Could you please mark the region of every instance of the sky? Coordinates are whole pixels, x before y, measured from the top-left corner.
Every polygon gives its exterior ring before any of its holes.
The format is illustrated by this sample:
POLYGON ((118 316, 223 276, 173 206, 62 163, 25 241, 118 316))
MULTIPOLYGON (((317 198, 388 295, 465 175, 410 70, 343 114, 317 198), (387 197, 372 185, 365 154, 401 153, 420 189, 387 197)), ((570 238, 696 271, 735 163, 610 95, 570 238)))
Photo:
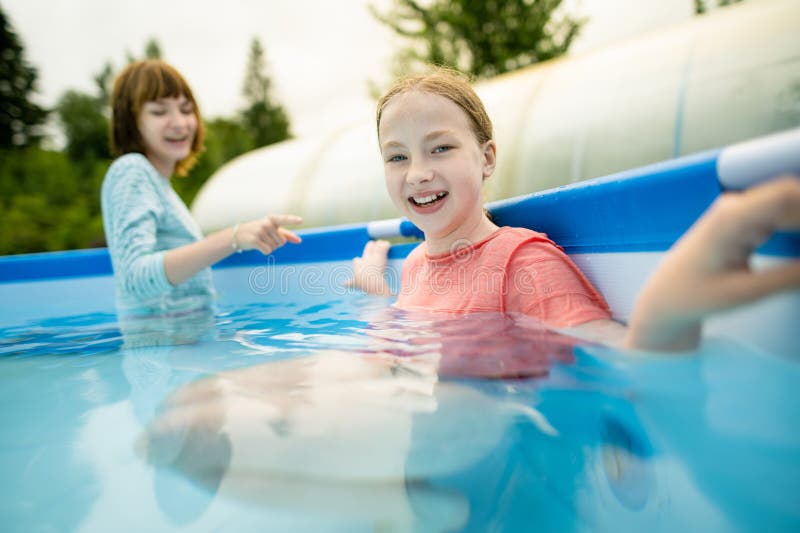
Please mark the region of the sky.
MULTIPOLYGON (((92 78, 108 60, 117 69, 125 65, 128 54, 142 56, 147 40, 156 38, 166 59, 187 77, 205 117, 230 116, 243 106, 241 91, 251 39, 258 37, 265 49, 268 73, 273 81, 273 98, 288 110, 295 136, 310 135, 347 124, 355 116, 373 112, 368 86, 370 81, 385 84, 390 78, 393 53, 406 42, 372 17, 367 7, 371 4, 385 12, 392 0, 155 0, 0 0, 0 4, 23 42, 28 62, 39 70, 37 101, 51 107, 68 88, 94 93, 92 78)), ((569 53, 577 54, 614 41, 676 23, 692 16, 693 0, 566 0, 565 10, 590 19, 569 53)))

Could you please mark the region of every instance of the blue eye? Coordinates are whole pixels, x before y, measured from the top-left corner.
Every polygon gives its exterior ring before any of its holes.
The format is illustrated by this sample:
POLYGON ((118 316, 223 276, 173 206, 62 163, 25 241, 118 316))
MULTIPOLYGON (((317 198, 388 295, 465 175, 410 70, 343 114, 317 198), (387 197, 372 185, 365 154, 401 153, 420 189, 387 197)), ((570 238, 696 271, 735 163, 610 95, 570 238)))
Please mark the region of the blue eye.
POLYGON ((390 156, 387 160, 387 162, 397 162, 402 161, 406 159, 406 156, 402 155, 392 155, 394 156, 390 156))
POLYGON ((442 146, 438 146, 432 151, 435 153, 442 153, 448 151, 454 147, 447 145, 440 145, 442 146))

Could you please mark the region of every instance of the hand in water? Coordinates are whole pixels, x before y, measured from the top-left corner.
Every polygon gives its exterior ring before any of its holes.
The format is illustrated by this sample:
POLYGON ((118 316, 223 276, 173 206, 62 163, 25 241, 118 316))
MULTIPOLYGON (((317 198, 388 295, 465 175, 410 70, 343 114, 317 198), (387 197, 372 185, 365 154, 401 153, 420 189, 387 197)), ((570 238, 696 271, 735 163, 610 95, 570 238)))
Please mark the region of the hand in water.
POLYGON ((346 286, 360 289, 369 294, 384 296, 392 296, 391 290, 385 280, 385 275, 390 242, 383 240, 371 240, 365 246, 362 256, 353 259, 353 279, 346 283, 346 286))

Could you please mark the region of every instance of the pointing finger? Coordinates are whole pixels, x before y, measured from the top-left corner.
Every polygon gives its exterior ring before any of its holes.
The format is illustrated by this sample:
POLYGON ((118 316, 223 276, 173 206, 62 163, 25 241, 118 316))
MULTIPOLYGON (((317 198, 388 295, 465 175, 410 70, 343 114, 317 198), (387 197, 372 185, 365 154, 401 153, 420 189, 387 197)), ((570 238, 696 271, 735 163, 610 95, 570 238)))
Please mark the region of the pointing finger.
POLYGON ((275 225, 295 225, 302 224, 303 220, 301 216, 291 215, 280 214, 276 215, 270 215, 269 217, 275 225))
POLYGON ((300 243, 302 240, 298 235, 291 231, 282 227, 278 227, 278 233, 284 237, 286 241, 296 244, 300 243))

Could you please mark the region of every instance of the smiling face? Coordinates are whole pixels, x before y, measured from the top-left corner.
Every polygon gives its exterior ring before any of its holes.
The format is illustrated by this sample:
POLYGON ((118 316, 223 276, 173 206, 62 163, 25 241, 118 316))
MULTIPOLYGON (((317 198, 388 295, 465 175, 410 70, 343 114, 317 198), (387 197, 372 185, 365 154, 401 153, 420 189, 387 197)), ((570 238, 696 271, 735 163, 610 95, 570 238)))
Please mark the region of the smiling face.
POLYGON ((198 126, 197 117, 192 102, 182 95, 178 97, 167 97, 144 103, 138 117, 137 124, 145 150, 146 157, 162 175, 168 178, 172 175, 178 162, 188 157, 191 152, 198 126))
POLYGON ((491 140, 479 144, 468 115, 455 103, 446 97, 419 90, 411 90, 392 97, 382 110, 379 128, 379 137, 388 192, 397 208, 424 232, 430 253, 448 252, 454 244, 466 244, 486 238, 496 227, 483 214, 481 197, 482 181, 491 175, 495 166, 495 143, 491 140))

